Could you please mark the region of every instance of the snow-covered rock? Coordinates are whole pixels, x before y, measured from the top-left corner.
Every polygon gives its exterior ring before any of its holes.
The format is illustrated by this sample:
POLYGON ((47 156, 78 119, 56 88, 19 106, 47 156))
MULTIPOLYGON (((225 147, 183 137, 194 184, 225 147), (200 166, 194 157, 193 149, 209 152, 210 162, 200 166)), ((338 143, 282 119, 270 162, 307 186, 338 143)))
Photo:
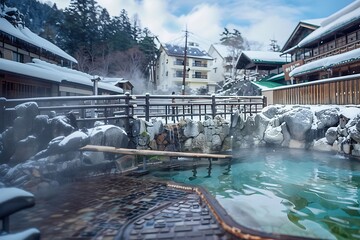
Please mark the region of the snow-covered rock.
POLYGON ((313 122, 313 114, 310 109, 301 107, 297 108, 295 108, 288 112, 284 114, 284 121, 285 121, 287 125, 292 139, 300 141, 304 141, 306 137, 306 133, 310 130, 313 122))

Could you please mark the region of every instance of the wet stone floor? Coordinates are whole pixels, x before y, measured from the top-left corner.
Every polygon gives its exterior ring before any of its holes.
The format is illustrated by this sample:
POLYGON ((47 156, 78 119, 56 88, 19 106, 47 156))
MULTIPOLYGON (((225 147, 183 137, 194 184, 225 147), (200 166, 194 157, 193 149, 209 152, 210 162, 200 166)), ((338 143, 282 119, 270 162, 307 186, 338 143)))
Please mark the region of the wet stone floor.
POLYGON ((67 184, 40 195, 35 194, 36 198, 36 206, 15 214, 10 218, 10 226, 12 231, 35 227, 41 231, 41 239, 162 239, 233 239, 219 225, 205 204, 201 202, 197 194, 167 187, 166 184, 138 178, 128 177, 117 175, 109 175, 105 176, 94 177, 67 184))

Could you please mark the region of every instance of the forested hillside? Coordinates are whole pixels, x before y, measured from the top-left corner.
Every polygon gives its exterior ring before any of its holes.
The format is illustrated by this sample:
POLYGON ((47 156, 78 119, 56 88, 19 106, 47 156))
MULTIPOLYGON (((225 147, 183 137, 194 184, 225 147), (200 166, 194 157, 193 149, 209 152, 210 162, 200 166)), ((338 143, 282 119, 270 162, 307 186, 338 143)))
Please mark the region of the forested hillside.
POLYGON ((111 17, 107 10, 98 5, 95 0, 71 0, 70 6, 63 11, 58 9, 56 5, 51 6, 46 4, 40 3, 35 0, 0 0, 0 3, 4 3, 8 7, 16 7, 23 15, 23 19, 27 27, 34 32, 54 43, 73 56, 78 60, 78 64, 77 68, 82 71, 95 75, 117 77, 123 77, 134 81, 147 78, 149 67, 153 62, 157 53, 157 48, 154 42, 155 38, 151 32, 147 29, 141 29, 137 17, 129 17, 125 9, 120 12, 119 16, 111 17))

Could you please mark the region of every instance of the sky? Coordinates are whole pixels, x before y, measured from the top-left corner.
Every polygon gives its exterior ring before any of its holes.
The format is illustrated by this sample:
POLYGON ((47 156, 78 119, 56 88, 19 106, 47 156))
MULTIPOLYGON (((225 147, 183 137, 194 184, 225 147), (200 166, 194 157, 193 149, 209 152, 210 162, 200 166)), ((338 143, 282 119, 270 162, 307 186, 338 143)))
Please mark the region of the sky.
MULTIPOLYGON (((99 5, 107 9, 111 16, 118 16, 122 9, 126 10, 131 20, 136 14, 140 21, 140 27, 149 29, 153 34, 157 36, 162 43, 167 43, 180 44, 184 43, 186 28, 189 32, 189 41, 198 42, 203 49, 208 50, 211 44, 219 42, 221 34, 226 26, 229 30, 235 29, 239 30, 244 38, 250 41, 257 41, 259 44, 253 46, 254 50, 269 50, 270 39, 276 39, 281 48, 282 47, 298 23, 303 20, 327 17, 356 0, 96 0, 99 5)), ((49 2, 56 3, 58 8, 64 9, 69 6, 71 0, 40 0, 43 2, 49 2)))

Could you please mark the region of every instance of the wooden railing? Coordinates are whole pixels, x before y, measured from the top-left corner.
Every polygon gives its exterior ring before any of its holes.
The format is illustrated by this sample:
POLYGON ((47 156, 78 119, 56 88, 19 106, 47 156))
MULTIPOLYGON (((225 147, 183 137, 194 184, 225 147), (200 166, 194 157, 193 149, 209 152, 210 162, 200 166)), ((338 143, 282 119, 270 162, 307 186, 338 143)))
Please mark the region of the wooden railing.
POLYGON ((307 104, 311 105, 318 104, 350 105, 360 105, 360 74, 355 75, 351 75, 333 78, 288 86, 276 88, 269 90, 263 91, 263 94, 270 98, 269 96, 272 92, 272 101, 269 100, 269 104, 307 104))
POLYGON ((350 51, 360 48, 360 40, 357 40, 357 41, 347 44, 325 52, 308 58, 305 58, 304 62, 306 64, 313 61, 321 59, 327 57, 331 56, 336 55, 350 51))
POLYGON ((266 98, 262 96, 210 96, 206 95, 202 96, 178 95, 131 95, 127 93, 123 95, 78 96, 35 98, 13 99, 0 98, 0 132, 12 124, 16 116, 15 106, 22 103, 29 102, 37 102, 41 114, 54 115, 51 111, 55 111, 57 115, 71 112, 76 117, 79 127, 88 126, 92 126, 95 121, 101 121, 122 126, 128 130, 130 119, 141 118, 148 121, 152 118, 159 118, 163 119, 165 123, 178 121, 179 119, 187 117, 193 119, 204 120, 206 116, 214 117, 218 115, 231 120, 231 116, 236 109, 243 113, 245 118, 250 115, 260 112, 263 107, 266 106, 266 98))

